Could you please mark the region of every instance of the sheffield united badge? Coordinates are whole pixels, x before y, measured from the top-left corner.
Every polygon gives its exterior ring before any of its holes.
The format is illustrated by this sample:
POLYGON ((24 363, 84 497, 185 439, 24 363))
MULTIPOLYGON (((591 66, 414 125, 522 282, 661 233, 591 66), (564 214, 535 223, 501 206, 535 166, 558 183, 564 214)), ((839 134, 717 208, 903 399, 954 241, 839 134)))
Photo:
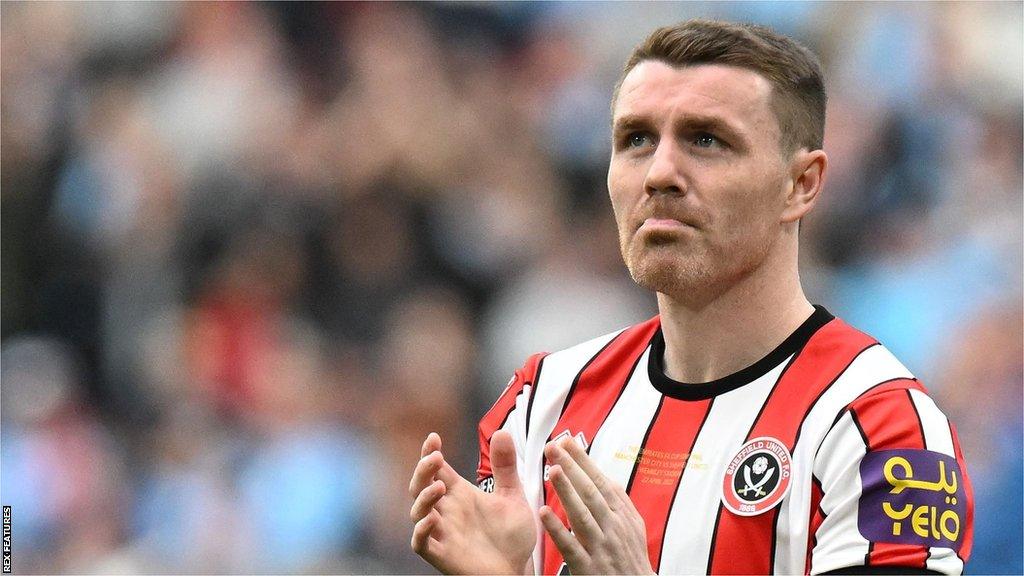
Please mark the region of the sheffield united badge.
POLYGON ((734 513, 743 516, 753 516, 769 510, 778 504, 787 494, 791 480, 791 455, 784 444, 772 437, 761 437, 751 440, 742 446, 728 464, 723 482, 723 491, 722 500, 726 507, 734 513))

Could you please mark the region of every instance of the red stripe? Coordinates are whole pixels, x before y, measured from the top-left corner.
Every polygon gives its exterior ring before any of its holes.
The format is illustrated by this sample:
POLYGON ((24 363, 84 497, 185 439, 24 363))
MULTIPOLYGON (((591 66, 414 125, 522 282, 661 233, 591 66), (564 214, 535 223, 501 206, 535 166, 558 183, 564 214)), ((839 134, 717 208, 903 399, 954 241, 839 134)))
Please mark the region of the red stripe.
MULTIPOLYGON (((835 319, 817 331, 784 374, 767 400, 760 415, 747 436, 747 440, 765 436, 778 439, 792 452, 801 423, 816 400, 842 373, 862 351, 876 343, 872 338, 852 328, 841 320, 835 319)), ((737 515, 721 507, 708 570, 710 574, 767 574, 773 571, 776 520, 779 512, 778 506, 765 513, 747 517, 737 515)))
POLYGON ((711 406, 711 400, 686 401, 665 397, 660 410, 637 457, 635 473, 629 494, 631 499, 645 521, 650 562, 656 573, 659 568, 662 543, 667 519, 684 469, 688 461, 696 438, 711 406))
POLYGON ((480 421, 478 427, 479 444, 481 449, 477 477, 478 482, 491 475, 491 469, 489 461, 489 444, 492 434, 502 427, 512 411, 515 407, 516 401, 526 385, 532 386, 540 360, 547 354, 539 353, 530 356, 523 367, 515 371, 513 379, 496 401, 480 421))
MULTIPOLYGON (((897 388, 880 392, 874 391, 869 395, 856 400, 851 406, 868 442, 867 451, 892 448, 925 449, 925 441, 920 421, 910 396, 905 390, 897 388)), ((928 546, 918 545, 871 542, 865 564, 871 566, 885 565, 907 567, 925 567, 928 554, 928 546)), ((907 381, 891 383, 906 387, 907 381)))
POLYGON ((818 529, 824 521, 825 515, 822 510, 820 504, 823 497, 823 490, 818 480, 812 476, 810 507, 810 514, 808 536, 808 542, 805 566, 805 574, 810 574, 811 562, 813 549, 816 545, 816 533, 818 529))
MULTIPOLYGON (((646 322, 632 327, 619 335, 583 369, 565 405, 561 416, 552 431, 549 440, 567 430, 573 437, 582 432, 588 443, 592 440, 610 412, 625 386, 630 375, 660 324, 660 319, 656 317, 646 322)), ((555 575, 564 560, 546 531, 544 537, 544 554, 543 573, 555 575)), ((568 525, 567 518, 551 482, 544 482, 545 502, 562 521, 568 525)))
POLYGON ((928 556, 928 548, 920 545, 913 545, 873 542, 868 557, 868 566, 925 567, 928 556))
POLYGON ((925 442, 919 418, 909 395, 902 388, 864 396, 851 403, 850 407, 854 412, 869 444, 867 451, 895 448, 916 449, 925 449, 925 442))
POLYGON ((961 471, 961 480, 967 500, 966 520, 964 524, 965 530, 962 542, 963 542, 958 554, 965 563, 969 559, 973 544, 973 529, 974 503, 973 490, 967 470, 965 461, 961 450, 960 443, 955 427, 950 422, 950 430, 952 437, 956 459, 961 471))

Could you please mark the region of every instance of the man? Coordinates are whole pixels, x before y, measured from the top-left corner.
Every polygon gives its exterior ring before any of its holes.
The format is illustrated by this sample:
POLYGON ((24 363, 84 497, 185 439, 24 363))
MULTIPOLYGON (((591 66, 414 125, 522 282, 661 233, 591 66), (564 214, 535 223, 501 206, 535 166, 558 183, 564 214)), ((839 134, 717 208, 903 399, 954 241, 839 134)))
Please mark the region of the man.
POLYGON ((822 148, 825 100, 819 62, 807 49, 762 27, 692 20, 656 31, 631 55, 613 98, 613 149, 607 180, 625 262, 635 282, 658 293, 659 317, 560 352, 530 357, 480 424, 480 491, 445 463, 439 436, 428 436, 411 482, 414 550, 445 573, 687 573, 961 572, 971 546, 973 508, 970 487, 954 430, 917 381, 881 344, 806 301, 797 271, 799 221, 816 203, 829 162, 822 148))

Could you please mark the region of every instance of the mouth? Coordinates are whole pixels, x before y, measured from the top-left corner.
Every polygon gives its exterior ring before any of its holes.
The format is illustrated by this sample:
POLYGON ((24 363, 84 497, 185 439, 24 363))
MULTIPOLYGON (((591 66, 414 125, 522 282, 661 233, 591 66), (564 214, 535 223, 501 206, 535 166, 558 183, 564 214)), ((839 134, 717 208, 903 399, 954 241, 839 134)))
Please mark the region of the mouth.
POLYGON ((637 232, 666 233, 679 232, 688 229, 695 229, 696 227, 689 222, 673 218, 666 218, 650 217, 643 220, 637 228, 637 232))
POLYGON ((690 225, 673 218, 656 218, 652 217, 644 220, 639 229, 676 229, 686 227, 690 227, 690 225))

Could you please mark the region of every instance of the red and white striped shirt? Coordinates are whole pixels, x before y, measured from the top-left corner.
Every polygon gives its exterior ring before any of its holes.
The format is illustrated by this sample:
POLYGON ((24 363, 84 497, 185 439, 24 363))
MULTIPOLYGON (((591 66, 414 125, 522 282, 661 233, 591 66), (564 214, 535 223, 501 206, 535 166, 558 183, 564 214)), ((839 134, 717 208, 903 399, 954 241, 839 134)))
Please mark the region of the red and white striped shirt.
MULTIPOLYGON (((503 394, 479 423, 481 454, 477 480, 483 489, 490 488, 489 439, 498 428, 510 431, 516 445, 519 471, 528 500, 535 509, 546 503, 566 521, 555 490, 545 478, 544 444, 563 434, 575 436, 607 476, 623 485, 646 522, 649 558, 660 574, 706 574, 820 573, 851 566, 896 566, 925 568, 945 573, 961 573, 971 548, 973 499, 955 430, 910 372, 878 342, 817 307, 815 312, 777 348, 748 368, 713 382, 686 385, 667 378, 663 368, 664 343, 659 317, 559 352, 533 355, 513 377, 503 394)), ((533 554, 536 573, 555 574, 564 569, 562 557, 546 533, 533 554)))

